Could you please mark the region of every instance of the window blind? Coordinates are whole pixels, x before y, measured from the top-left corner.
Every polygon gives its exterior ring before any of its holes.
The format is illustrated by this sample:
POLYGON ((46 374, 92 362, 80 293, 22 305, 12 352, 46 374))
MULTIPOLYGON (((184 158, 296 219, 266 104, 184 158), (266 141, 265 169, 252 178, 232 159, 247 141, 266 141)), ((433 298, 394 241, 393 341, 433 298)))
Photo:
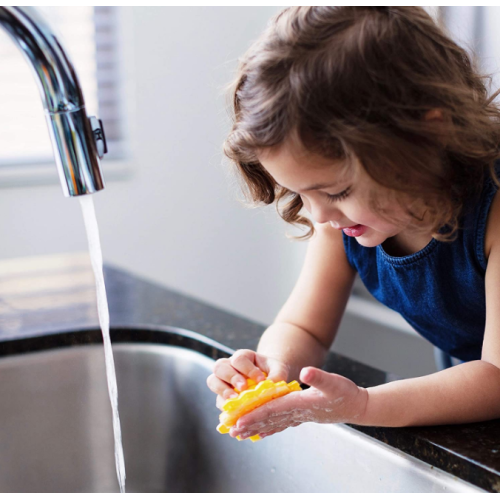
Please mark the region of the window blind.
MULTIPOLYGON (((83 91, 88 115, 96 115, 103 121, 108 142, 109 153, 114 156, 119 154, 121 136, 121 117, 119 111, 118 73, 117 64, 116 7, 36 7, 54 30, 74 65, 83 91)), ((0 30, 0 166, 5 165, 51 162, 53 158, 52 150, 40 95, 30 67, 19 49, 4 31, 0 30)))

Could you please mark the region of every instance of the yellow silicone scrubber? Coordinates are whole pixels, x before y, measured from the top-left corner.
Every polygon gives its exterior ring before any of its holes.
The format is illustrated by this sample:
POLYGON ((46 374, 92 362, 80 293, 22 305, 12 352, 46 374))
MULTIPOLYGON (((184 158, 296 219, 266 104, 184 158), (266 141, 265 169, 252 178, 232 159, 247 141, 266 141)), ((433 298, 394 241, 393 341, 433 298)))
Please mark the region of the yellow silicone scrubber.
MULTIPOLYGON (((293 381, 288 384, 284 381, 277 382, 267 379, 257 384, 254 380, 248 379, 247 381, 248 389, 240 393, 236 398, 228 399, 222 407, 223 411, 219 417, 220 423, 216 429, 222 434, 228 434, 231 427, 236 424, 237 420, 244 415, 272 400, 283 396, 291 392, 302 390, 298 381, 293 381)), ((253 442, 260 439, 259 434, 248 438, 253 442)), ((238 435, 237 440, 242 440, 238 435)))

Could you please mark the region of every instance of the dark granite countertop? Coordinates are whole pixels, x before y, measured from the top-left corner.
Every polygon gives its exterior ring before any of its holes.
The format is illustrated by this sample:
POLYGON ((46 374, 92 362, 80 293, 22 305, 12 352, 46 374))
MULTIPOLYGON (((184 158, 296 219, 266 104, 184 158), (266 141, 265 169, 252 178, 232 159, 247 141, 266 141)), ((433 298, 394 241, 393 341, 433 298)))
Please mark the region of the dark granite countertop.
MULTIPOLYGON (((59 337, 67 346, 67 337, 61 334, 78 330, 95 331, 98 326, 95 285, 88 254, 62 254, 0 261, 0 356, 42 348, 53 347, 59 337)), ((128 337, 116 327, 150 326, 183 328, 203 335, 231 349, 247 348, 254 349, 265 326, 247 320, 161 286, 156 285, 111 266, 105 266, 105 278, 110 311, 113 341, 124 341, 128 337)), ((474 424, 403 428, 384 428, 352 426, 358 430, 487 491, 500 493, 500 420, 474 424)), ((331 352, 324 368, 347 377, 362 387, 380 385, 396 377, 331 352)), ((214 349, 214 356, 222 351, 214 349)))

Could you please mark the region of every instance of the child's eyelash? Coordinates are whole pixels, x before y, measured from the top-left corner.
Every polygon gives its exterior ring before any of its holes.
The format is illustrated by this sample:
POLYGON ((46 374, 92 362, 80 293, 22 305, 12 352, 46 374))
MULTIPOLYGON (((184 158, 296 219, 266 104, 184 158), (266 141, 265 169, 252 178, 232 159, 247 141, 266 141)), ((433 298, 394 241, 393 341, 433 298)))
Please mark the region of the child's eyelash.
POLYGON ((340 201, 344 199, 350 194, 351 188, 352 187, 348 187, 348 188, 341 192, 342 193, 334 194, 327 194, 328 199, 331 201, 340 201))

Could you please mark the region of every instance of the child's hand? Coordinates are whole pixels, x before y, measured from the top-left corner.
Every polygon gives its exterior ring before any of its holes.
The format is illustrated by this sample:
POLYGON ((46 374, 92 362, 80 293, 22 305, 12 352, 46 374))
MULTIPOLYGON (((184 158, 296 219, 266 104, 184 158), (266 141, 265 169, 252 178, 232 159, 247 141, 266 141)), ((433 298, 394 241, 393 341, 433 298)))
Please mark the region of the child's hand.
POLYGON ((240 435, 243 439, 257 434, 262 438, 282 431, 289 427, 295 427, 305 422, 328 423, 355 423, 364 413, 369 398, 366 390, 355 385, 351 380, 336 374, 332 374, 309 366, 301 371, 300 380, 311 387, 307 390, 294 392, 269 402, 240 418, 230 432, 231 437, 240 435))
POLYGON ((250 350, 237 350, 230 358, 222 358, 217 360, 214 366, 214 373, 207 378, 207 385, 213 392, 217 394, 216 406, 221 409, 226 399, 237 395, 235 388, 240 392, 247 389, 246 379, 248 378, 260 382, 266 378, 263 372, 268 374, 268 378, 276 382, 284 380, 286 382, 289 374, 289 368, 285 364, 281 362, 250 350))

